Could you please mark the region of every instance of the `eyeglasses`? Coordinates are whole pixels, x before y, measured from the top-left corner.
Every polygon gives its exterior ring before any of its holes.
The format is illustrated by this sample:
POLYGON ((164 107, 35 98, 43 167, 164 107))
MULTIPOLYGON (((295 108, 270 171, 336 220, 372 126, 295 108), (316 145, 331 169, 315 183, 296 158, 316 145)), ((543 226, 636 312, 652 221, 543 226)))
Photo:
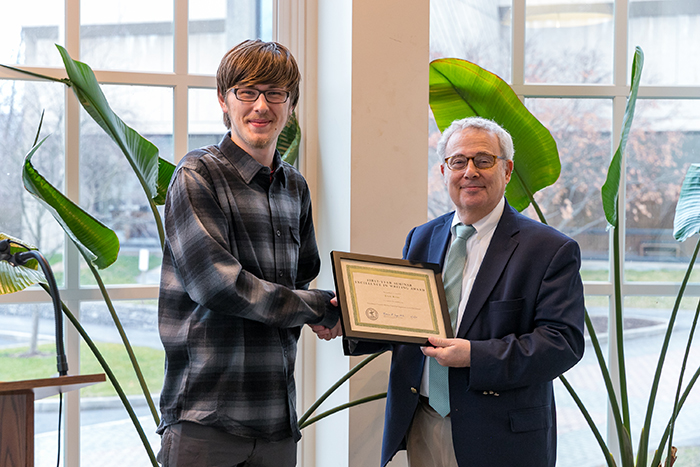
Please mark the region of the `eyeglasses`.
POLYGON ((271 104, 280 104, 284 103, 288 100, 290 93, 287 91, 274 89, 262 91, 254 88, 229 88, 228 91, 232 91, 238 100, 244 102, 256 102, 260 95, 263 94, 267 102, 271 104))
POLYGON ((448 168, 453 171, 461 171, 466 169, 469 163, 469 159, 473 161, 474 165, 477 169, 488 169, 494 167, 498 158, 499 159, 505 160, 504 157, 487 154, 480 154, 472 157, 468 157, 461 155, 456 155, 445 159, 444 161, 448 168))

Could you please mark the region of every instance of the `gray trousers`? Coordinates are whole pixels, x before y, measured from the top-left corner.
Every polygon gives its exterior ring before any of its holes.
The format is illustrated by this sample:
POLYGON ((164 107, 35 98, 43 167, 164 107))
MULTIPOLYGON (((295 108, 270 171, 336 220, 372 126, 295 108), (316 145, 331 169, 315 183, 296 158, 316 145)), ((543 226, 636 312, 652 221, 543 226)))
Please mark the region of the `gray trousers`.
POLYGON ((156 457, 163 467, 296 467, 296 443, 291 437, 278 442, 271 442, 259 439, 244 438, 230 434, 218 429, 189 422, 181 422, 167 427, 161 438, 161 450, 156 457))

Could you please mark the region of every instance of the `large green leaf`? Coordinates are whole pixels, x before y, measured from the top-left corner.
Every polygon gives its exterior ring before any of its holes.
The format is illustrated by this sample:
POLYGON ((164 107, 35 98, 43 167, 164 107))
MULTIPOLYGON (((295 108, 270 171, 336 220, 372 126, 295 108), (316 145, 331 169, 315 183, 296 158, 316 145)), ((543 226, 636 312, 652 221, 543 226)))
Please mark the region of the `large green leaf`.
POLYGON ((294 165, 298 157, 301 133, 297 118, 295 113, 292 113, 285 127, 279 136, 276 147, 285 162, 294 165))
POLYGON ((116 261, 119 250, 119 243, 116 233, 94 218, 52 186, 42 175, 37 172, 31 163, 31 158, 41 146, 46 139, 45 137, 31 149, 25 159, 22 176, 25 188, 46 207, 63 228, 81 252, 86 259, 102 270, 116 261))
POLYGON ((100 87, 92 70, 87 64, 73 60, 65 49, 59 45, 56 45, 62 57, 70 82, 69 84, 83 107, 95 121, 114 141, 120 148, 127 158, 149 198, 156 198, 158 194, 158 181, 159 165, 158 148, 122 121, 111 109, 100 87))
MULTIPOLYGON (((0 295, 18 292, 32 285, 42 282, 47 282, 36 260, 30 260, 25 266, 13 266, 6 261, 0 261, 0 295)), ((13 254, 22 251, 28 251, 24 248, 17 246, 17 243, 24 245, 32 249, 37 249, 33 245, 29 245, 28 243, 0 232, 0 240, 10 239, 11 243, 11 247, 10 252, 13 254)))
POLYGON ((513 180, 507 185, 506 196, 510 204, 518 210, 523 210, 531 203, 533 193, 553 184, 559 177, 561 166, 555 141, 548 130, 534 117, 518 98, 509 85, 497 76, 468 61, 452 58, 434 60, 430 65, 430 105, 437 124, 442 132, 452 121, 471 116, 479 116, 493 120, 506 129, 512 136, 515 149, 513 180))
POLYGON ((175 170, 176 166, 170 162, 162 158, 159 158, 158 184, 158 192, 157 196, 153 198, 154 203, 158 205, 164 205, 169 184, 175 170))
POLYGON ((680 242, 684 241, 689 237, 700 232, 700 164, 692 164, 687 171, 681 190, 675 213, 674 224, 674 238, 680 242))
POLYGON ((619 145, 611 161, 606 180, 601 189, 602 201, 605 215, 607 220, 610 225, 616 228, 618 225, 618 205, 619 191, 621 179, 622 161, 634 115, 638 91, 644 59, 644 55, 640 47, 636 47, 632 67, 631 84, 630 93, 627 102, 619 145))

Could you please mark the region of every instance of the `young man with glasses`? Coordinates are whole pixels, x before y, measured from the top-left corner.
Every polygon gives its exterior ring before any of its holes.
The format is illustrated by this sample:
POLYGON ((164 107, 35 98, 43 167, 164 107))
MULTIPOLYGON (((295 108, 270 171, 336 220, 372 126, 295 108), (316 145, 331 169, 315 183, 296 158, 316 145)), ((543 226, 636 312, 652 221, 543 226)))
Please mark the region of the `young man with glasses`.
MULTIPOLYGON (((576 364, 583 355, 584 299, 580 273, 580 251, 577 243, 554 229, 519 214, 509 206, 503 195, 513 172, 513 144, 510 135, 496 123, 476 116, 453 122, 443 133, 436 150, 443 161, 441 172, 456 210, 411 230, 403 250, 405 259, 442 264, 448 306, 456 331, 453 339, 430 338, 431 346, 393 345, 381 462, 384 467, 400 449, 407 449, 409 467, 554 467, 556 454, 556 420, 552 380, 576 364)), ((347 350, 357 354, 380 350, 376 345, 346 342, 347 350)))
POLYGON ((301 436, 296 419, 294 370, 297 340, 305 323, 321 325, 335 337, 340 330, 338 309, 330 304, 333 292, 307 289, 320 270, 320 260, 314 235, 309 188, 298 171, 283 161, 276 147, 277 140, 298 101, 300 75, 292 54, 279 43, 248 40, 231 49, 222 59, 217 75, 218 98, 228 132, 219 144, 191 151, 180 161, 171 182, 165 206, 166 241, 164 250, 159 303, 159 329, 166 355, 164 384, 160 399, 162 444, 158 459, 165 466, 296 466, 296 444, 301 436))

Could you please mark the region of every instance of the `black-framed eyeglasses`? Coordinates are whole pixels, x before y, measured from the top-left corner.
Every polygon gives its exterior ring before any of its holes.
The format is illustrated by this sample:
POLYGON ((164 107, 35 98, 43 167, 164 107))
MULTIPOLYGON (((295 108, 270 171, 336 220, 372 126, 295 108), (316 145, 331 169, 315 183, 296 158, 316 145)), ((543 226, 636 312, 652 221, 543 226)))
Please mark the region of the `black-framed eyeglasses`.
POLYGON ((468 157, 461 155, 457 155, 446 158, 444 161, 448 168, 453 171, 461 171, 466 169, 469 163, 469 159, 473 161, 474 165, 477 169, 488 169, 495 166, 497 159, 505 160, 504 157, 487 154, 479 154, 472 157, 468 157))
POLYGON ((273 89, 262 91, 255 88, 229 88, 228 91, 232 91, 238 100, 244 102, 256 102, 260 95, 263 94, 267 102, 271 104, 281 104, 286 102, 290 96, 290 92, 282 90, 273 89))

